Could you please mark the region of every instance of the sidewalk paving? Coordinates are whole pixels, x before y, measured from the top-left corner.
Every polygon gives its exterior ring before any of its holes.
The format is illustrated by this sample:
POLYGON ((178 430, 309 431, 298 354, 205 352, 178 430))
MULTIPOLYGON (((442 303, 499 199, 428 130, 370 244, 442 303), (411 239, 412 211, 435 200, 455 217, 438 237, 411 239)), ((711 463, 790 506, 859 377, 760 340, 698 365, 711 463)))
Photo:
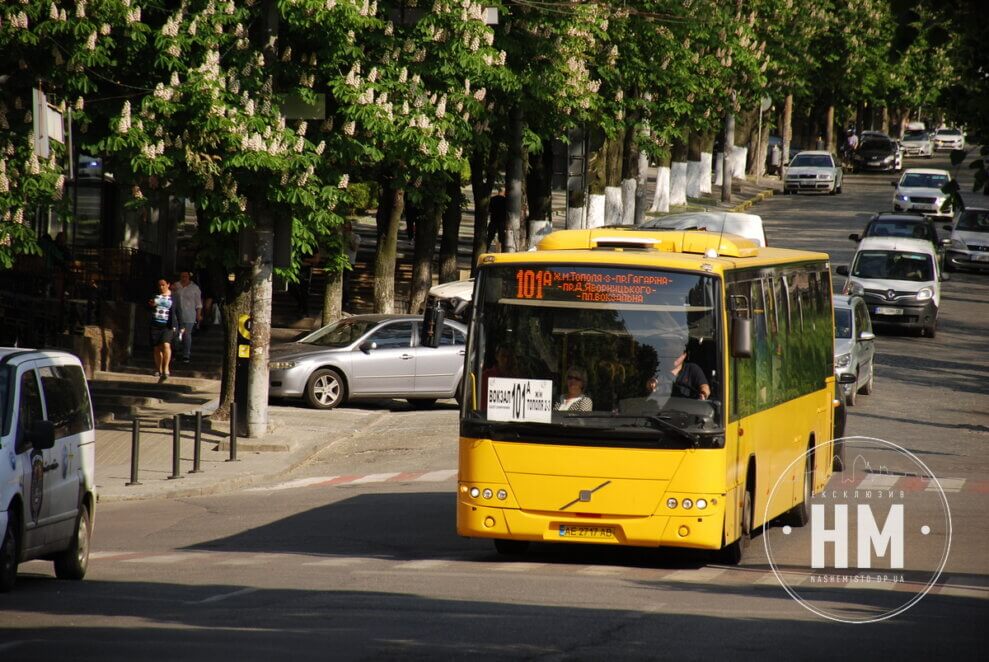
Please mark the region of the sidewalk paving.
MULTIPOLYGON (((188 385, 200 403, 166 402, 141 413, 139 485, 128 485, 131 475, 132 424, 131 420, 114 420, 97 424, 96 482, 99 502, 202 496, 232 491, 278 479, 303 466, 323 450, 359 435, 387 414, 387 410, 344 407, 328 411, 308 409, 301 403, 269 405, 269 433, 260 439, 238 438, 237 461, 229 461, 229 422, 204 423, 201 441, 201 473, 192 473, 194 453, 194 433, 190 418, 198 410, 207 415, 215 409, 219 392, 219 380, 172 377, 171 383, 188 385), (173 468, 173 433, 170 419, 176 414, 183 415, 180 442, 180 479, 170 479, 173 468)), ((780 189, 779 178, 764 177, 760 183, 741 181, 730 206, 719 202, 707 208, 743 211, 780 189)), ((128 373, 98 373, 97 380, 139 384, 153 381, 150 376, 128 373)), ((272 328, 272 340, 285 343, 301 331, 293 328, 272 328)), ((464 223, 460 234, 472 233, 472 225, 464 223)), ((711 197, 720 200, 720 187, 715 186, 711 197)), ((565 220, 554 213, 554 227, 565 220)))

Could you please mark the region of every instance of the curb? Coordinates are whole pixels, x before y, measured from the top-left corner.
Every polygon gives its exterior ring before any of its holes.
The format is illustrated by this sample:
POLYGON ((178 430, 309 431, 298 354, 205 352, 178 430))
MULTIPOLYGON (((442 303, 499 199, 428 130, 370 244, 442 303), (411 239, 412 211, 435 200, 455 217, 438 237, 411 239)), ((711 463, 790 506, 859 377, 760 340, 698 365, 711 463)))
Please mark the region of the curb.
MULTIPOLYGON (((154 494, 115 495, 107 496, 97 493, 97 503, 110 503, 159 499, 173 499, 215 495, 240 489, 267 481, 282 478, 307 464, 321 453, 337 444, 351 440, 362 435, 366 429, 371 427, 383 418, 387 412, 379 412, 378 416, 368 421, 361 429, 339 438, 325 445, 316 442, 309 448, 298 451, 299 457, 291 461, 286 465, 269 473, 257 473, 221 479, 215 483, 198 487, 179 489, 167 489, 154 494)), ((241 450, 239 442, 237 449, 241 450)))
POLYGON ((773 196, 776 191, 773 189, 768 189, 757 194, 752 198, 737 205, 729 211, 737 213, 743 212, 758 202, 759 202, 773 196))

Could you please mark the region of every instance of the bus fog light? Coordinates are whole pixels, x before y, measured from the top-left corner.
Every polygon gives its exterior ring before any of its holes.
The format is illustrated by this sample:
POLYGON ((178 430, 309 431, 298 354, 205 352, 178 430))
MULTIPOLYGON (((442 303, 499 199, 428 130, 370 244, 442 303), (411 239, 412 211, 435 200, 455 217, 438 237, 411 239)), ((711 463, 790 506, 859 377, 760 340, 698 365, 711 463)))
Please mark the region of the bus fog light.
POLYGON ((486 517, 483 523, 486 528, 491 528, 495 526, 495 520, 493 517, 487 516, 489 517, 486 517))
POLYGON ((482 496, 486 499, 491 499, 493 495, 493 491, 489 488, 485 488, 482 493, 482 496))
POLYGON ((690 498, 686 498, 682 500, 682 505, 684 509, 691 509, 693 506, 693 502, 690 498))
POLYGON ((469 493, 472 498, 476 498, 480 495, 480 491, 479 488, 475 487, 471 487, 469 491, 469 493))
POLYGON ((678 530, 678 534, 680 537, 684 537, 688 536, 690 532, 688 527, 686 526, 680 526, 678 530))
POLYGON ((497 493, 497 497, 499 500, 503 500, 507 499, 507 491, 504 489, 500 489, 497 493))
POLYGON ((669 509, 674 509, 678 506, 678 502, 676 498, 669 498, 667 501, 667 505, 669 509))
POLYGON ((706 509, 707 505, 707 501, 704 499, 698 499, 696 503, 696 507, 700 510, 706 509))

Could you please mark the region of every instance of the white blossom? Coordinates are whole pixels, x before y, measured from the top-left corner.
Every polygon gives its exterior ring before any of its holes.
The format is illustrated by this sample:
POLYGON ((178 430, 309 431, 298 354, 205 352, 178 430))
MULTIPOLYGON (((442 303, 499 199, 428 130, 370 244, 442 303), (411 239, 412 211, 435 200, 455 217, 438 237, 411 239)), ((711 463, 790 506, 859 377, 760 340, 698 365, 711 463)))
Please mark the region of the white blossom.
POLYGON ((78 0, 76 7, 76 14, 75 14, 77 18, 86 18, 86 8, 87 4, 86 0, 78 0))
POLYGON ((107 23, 103 23, 100 27, 100 34, 105 37, 111 33, 111 26, 107 23))
POLYGON ((325 149, 326 145, 325 141, 322 141, 316 146, 315 151, 317 155, 322 155, 325 149))
POLYGON ((130 101, 125 101, 123 105, 120 118, 117 129, 119 133, 125 134, 131 129, 131 106, 130 101))
POLYGON ((341 178, 338 184, 338 189, 346 189, 349 184, 349 174, 344 174, 341 178))
POLYGON ((13 222, 19 224, 24 224, 24 212, 23 208, 17 208, 13 216, 13 222))
POLYGON ((133 198, 139 200, 144 198, 141 188, 137 185, 134 185, 132 188, 131 194, 133 198))
POLYGON ((97 38, 97 32, 95 31, 89 35, 85 45, 85 48, 90 51, 95 50, 97 38))
POLYGON ((447 152, 448 152, 449 146, 445 139, 441 139, 437 146, 438 151, 441 156, 446 156, 447 152))
POLYGON ((59 15, 59 11, 57 6, 52 2, 50 7, 50 11, 49 16, 51 20, 58 20, 59 15))

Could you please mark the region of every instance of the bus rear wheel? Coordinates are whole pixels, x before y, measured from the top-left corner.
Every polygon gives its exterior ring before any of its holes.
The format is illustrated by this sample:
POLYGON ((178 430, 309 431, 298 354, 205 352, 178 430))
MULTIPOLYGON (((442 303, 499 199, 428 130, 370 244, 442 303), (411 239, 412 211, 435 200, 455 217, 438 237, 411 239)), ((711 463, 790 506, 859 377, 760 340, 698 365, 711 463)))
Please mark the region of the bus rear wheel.
POLYGON ((524 554, 527 550, 530 542, 526 541, 501 539, 494 539, 494 545, 498 554, 508 556, 516 556, 524 554))
POLYGON ((725 546, 722 551, 724 563, 731 565, 738 565, 742 560, 749 545, 751 540, 753 516, 753 499, 751 489, 747 486, 743 499, 743 502, 740 514, 741 534, 739 538, 730 544, 725 546))
POLYGON ((814 476, 813 455, 808 454, 806 457, 804 475, 802 500, 787 513, 786 523, 795 527, 802 527, 806 525, 810 518, 810 504, 813 491, 813 480, 814 476))

